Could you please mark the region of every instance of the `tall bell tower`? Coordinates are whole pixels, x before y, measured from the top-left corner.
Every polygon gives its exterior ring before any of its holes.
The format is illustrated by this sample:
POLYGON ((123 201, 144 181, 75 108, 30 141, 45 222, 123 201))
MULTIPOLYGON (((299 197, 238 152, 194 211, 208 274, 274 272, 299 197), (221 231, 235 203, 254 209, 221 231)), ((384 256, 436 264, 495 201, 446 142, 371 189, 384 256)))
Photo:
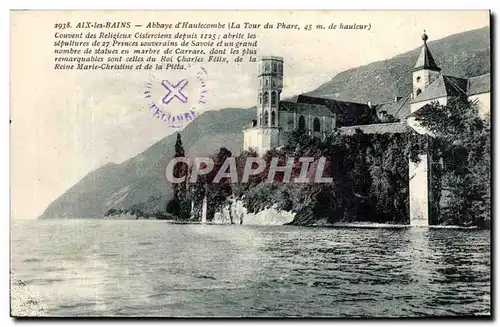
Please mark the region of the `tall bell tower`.
POLYGON ((263 57, 259 63, 258 71, 259 87, 258 92, 257 115, 257 126, 268 127, 279 127, 279 105, 280 97, 283 87, 283 59, 279 57, 263 57))
POLYGON ((244 149, 253 149, 260 155, 264 154, 268 151, 280 146, 281 129, 279 117, 279 110, 280 98, 283 87, 283 58, 271 56, 262 58, 258 65, 258 75, 259 86, 257 92, 257 120, 253 122, 251 126, 244 129, 244 149))

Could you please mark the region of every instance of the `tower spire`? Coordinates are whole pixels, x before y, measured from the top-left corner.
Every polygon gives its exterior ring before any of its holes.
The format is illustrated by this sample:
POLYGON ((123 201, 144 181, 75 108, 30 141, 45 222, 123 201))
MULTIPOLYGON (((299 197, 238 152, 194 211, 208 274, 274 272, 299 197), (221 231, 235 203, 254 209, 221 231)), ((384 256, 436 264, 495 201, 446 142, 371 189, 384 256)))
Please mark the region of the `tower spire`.
POLYGON ((420 54, 414 67, 414 70, 426 69, 430 70, 439 71, 441 70, 437 65, 427 45, 428 35, 427 36, 425 29, 423 35, 422 33, 423 46, 420 54))

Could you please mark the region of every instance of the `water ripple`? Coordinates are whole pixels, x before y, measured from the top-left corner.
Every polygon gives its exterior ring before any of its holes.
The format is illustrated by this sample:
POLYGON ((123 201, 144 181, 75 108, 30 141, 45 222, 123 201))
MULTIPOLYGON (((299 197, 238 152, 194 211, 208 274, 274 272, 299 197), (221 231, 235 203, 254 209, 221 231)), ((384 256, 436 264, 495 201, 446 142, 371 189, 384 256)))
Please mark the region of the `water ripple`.
POLYGON ((47 220, 26 223, 13 221, 12 244, 12 270, 38 295, 52 316, 161 316, 354 317, 408 317, 458 315, 490 315, 490 234, 486 231, 450 229, 415 229, 409 228, 387 229, 314 228, 250 226, 229 226, 175 225, 152 221, 100 221, 47 220))

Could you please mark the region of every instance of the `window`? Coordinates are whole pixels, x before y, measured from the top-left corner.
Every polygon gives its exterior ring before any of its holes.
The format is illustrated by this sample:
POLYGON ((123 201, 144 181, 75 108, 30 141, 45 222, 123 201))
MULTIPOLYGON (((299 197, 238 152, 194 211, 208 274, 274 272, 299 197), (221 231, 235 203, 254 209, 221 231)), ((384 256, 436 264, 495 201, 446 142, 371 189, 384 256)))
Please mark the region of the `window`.
POLYGON ((259 93, 259 103, 261 106, 262 102, 262 93, 263 92, 259 93))
POLYGON ((276 115, 275 111, 272 111, 271 116, 271 126, 275 126, 276 124, 276 115))
POLYGON ((320 132, 321 128, 320 120, 316 117, 315 119, 314 117, 313 124, 313 131, 316 132, 320 132))
POLYGON ((301 115, 299 118, 298 124, 298 128, 300 131, 304 131, 305 130, 305 126, 306 124, 304 116, 301 115))
POLYGON ((266 92, 264 93, 263 102, 264 106, 268 105, 269 101, 269 96, 268 92, 266 92))
POLYGON ((421 78, 419 75, 416 79, 416 82, 420 82, 421 78))
POLYGON ((417 89, 416 91, 416 95, 417 97, 420 93, 421 95, 422 90, 421 92, 421 89, 417 89))
POLYGON ((267 126, 269 121, 269 116, 267 110, 264 114, 264 126, 267 126))
POLYGON ((273 91, 271 94, 271 105, 275 105, 276 103, 276 92, 273 91))
POLYGON ((265 86, 267 87, 269 83, 269 81, 267 78, 265 81, 265 86))
POLYGON ((268 72, 269 70, 269 62, 266 62, 265 65, 265 72, 268 72))
POLYGON ((276 62, 272 62, 272 71, 275 72, 277 71, 277 63, 276 62))

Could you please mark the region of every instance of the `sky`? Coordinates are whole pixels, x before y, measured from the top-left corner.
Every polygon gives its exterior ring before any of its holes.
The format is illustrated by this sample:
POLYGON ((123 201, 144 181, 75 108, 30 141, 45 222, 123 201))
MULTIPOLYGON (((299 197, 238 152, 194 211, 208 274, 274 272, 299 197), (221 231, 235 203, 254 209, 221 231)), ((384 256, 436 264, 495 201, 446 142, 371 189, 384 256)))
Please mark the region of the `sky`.
MULTIPOLYGON (((303 25, 310 24, 371 24, 371 31, 310 31, 276 30, 256 31, 259 45, 259 56, 274 55, 284 58, 284 87, 282 98, 312 90, 347 69, 386 59, 421 46, 421 34, 425 28, 430 41, 489 25, 489 13, 484 11, 275 11, 202 12, 114 11, 103 12, 92 11, 31 11, 11 13, 11 57, 10 88, 11 138, 11 218, 34 219, 41 215, 49 204, 91 171, 109 162, 120 163, 142 152, 149 146, 176 131, 159 120, 152 119, 144 103, 143 91, 148 74, 141 72, 103 72, 57 71, 53 70, 53 39, 55 22, 101 21, 164 22, 250 22, 254 23, 277 22, 303 25)), ((207 72, 207 109, 214 110, 230 107, 247 108, 255 105, 257 85, 256 64, 245 62, 239 65, 203 64, 207 72)))

